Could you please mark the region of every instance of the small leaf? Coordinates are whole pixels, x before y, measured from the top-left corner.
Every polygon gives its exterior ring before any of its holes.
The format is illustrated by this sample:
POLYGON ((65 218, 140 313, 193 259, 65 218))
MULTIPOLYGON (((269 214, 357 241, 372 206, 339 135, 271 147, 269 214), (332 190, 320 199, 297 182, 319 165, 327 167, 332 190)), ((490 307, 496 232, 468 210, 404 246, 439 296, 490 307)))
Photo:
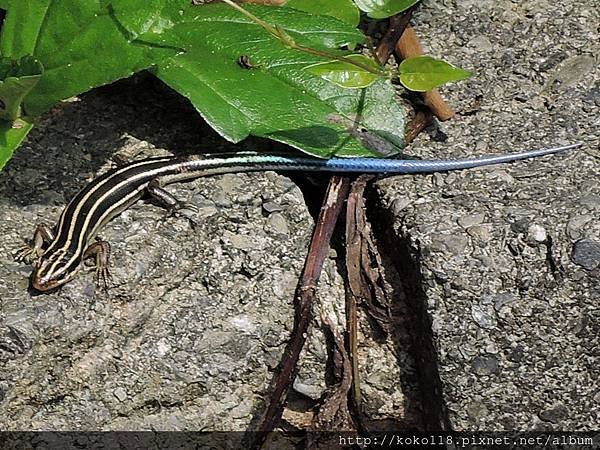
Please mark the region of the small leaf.
POLYGON ((420 92, 424 92, 435 88, 448 82, 461 80, 470 77, 472 73, 454 66, 444 61, 428 56, 416 56, 404 60, 400 65, 398 70, 401 83, 409 90, 420 92))
MULTIPOLYGON (((378 75, 350 63, 336 60, 327 62, 318 63, 305 67, 308 72, 321 77, 344 88, 366 88, 380 78, 378 75)), ((364 55, 358 54, 354 54, 346 57, 348 59, 368 66, 378 71, 380 68, 376 62, 364 55)))
POLYGON ((355 0, 356 5, 370 17, 376 19, 383 19, 399 13, 408 9, 421 0, 355 0))
POLYGON ((332 16, 353 26, 358 26, 360 19, 360 12, 352 0, 290 0, 284 5, 287 7, 311 13, 311 14, 332 16))
POLYGON ((0 121, 0 171, 4 167, 7 162, 12 156, 15 150, 27 135, 33 126, 31 123, 19 119, 14 122, 4 121, 0 121))
POLYGON ((9 58, 0 58, 0 119, 9 121, 13 121, 21 116, 21 105, 25 96, 29 93, 42 77, 43 69, 42 65, 34 57, 29 56, 16 60, 9 58))

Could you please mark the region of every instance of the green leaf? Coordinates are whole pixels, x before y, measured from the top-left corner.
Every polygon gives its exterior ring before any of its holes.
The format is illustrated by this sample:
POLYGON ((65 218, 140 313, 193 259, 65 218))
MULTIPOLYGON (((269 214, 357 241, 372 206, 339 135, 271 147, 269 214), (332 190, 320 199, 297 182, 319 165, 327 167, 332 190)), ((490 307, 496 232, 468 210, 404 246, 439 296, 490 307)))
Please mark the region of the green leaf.
MULTIPOLYGON (((387 82, 377 82, 365 92, 340 88, 302 69, 308 65, 322 62, 324 58, 289 49, 262 28, 238 12, 222 4, 210 4, 185 11, 180 23, 159 33, 149 32, 139 36, 140 40, 154 45, 184 47, 186 51, 157 65, 156 74, 167 84, 190 99, 202 116, 224 137, 236 143, 250 134, 283 142, 317 156, 345 155, 350 156, 380 154, 364 147, 375 142, 386 151, 398 151, 404 144, 404 112, 394 100, 394 88, 387 82), (366 128, 366 133, 357 136, 355 120, 358 115, 363 118, 359 128, 366 128), (237 62, 242 56, 249 60, 251 68, 244 68, 237 62)), ((277 25, 301 45, 344 54, 338 47, 365 39, 356 29, 327 16, 315 16, 291 8, 248 6, 248 10, 270 24, 277 25)))
POLYGON ((408 89, 413 91, 424 92, 430 90, 448 82, 461 80, 470 77, 472 73, 454 66, 444 61, 428 56, 418 56, 405 59, 400 65, 398 70, 401 83, 408 89))
POLYGON ((352 0, 289 0, 284 6, 318 15, 325 15, 334 17, 355 27, 357 26, 360 20, 360 12, 352 0))
MULTIPOLYGON (((25 1, 13 0, 9 5, 0 40, 3 56, 19 56, 30 53, 44 66, 44 73, 39 81, 24 99, 23 106, 28 116, 35 116, 44 112, 57 102, 99 86, 131 75, 177 53, 179 49, 157 47, 148 45, 132 44, 131 36, 127 36, 122 27, 113 17, 112 8, 106 0, 87 1, 67 0, 31 0, 25 1)), ((129 8, 130 16, 135 17, 137 12, 129 8)))
POLYGON ((16 122, 0 121, 0 171, 5 166, 7 162, 12 156, 15 150, 27 135, 33 126, 31 123, 18 119, 16 122))
POLYGON ((377 19, 383 19, 399 13, 408 9, 421 0, 353 0, 362 11, 366 12, 369 17, 377 19))
POLYGON ((27 94, 39 81, 43 72, 43 68, 39 62, 34 58, 29 56, 17 60, 1 57, 0 60, 0 119, 9 121, 13 121, 21 116, 21 106, 23 99, 27 94))
MULTIPOLYGON (((344 88, 364 88, 369 86, 377 80, 379 76, 365 69, 344 61, 334 60, 334 61, 318 63, 308 66, 304 69, 315 75, 319 76, 344 88)), ((374 70, 380 70, 379 65, 369 57, 359 54, 349 55, 345 58, 371 67, 374 70)))
POLYGON ((172 27, 181 20, 181 16, 185 10, 189 8, 191 1, 185 0, 111 0, 111 12, 118 21, 126 30, 133 40, 146 33, 159 34, 164 30, 172 27))
POLYGON ((7 12, 2 28, 0 40, 0 54, 5 57, 16 59, 33 54, 46 12, 52 0, 7 0, 3 7, 7 12))

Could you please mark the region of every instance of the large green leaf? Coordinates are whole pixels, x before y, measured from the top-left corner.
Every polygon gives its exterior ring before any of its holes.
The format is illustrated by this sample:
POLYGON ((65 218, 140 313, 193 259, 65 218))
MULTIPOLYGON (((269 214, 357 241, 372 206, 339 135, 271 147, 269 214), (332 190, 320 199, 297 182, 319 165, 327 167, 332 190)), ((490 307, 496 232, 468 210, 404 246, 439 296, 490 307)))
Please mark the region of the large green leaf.
MULTIPOLYGON (((188 97, 204 117, 226 138, 236 142, 251 134, 267 137, 288 143, 310 153, 321 156, 374 154, 365 145, 385 151, 397 151, 403 144, 404 113, 394 99, 394 89, 388 82, 380 81, 362 91, 343 89, 306 72, 302 68, 325 59, 286 48, 259 26, 226 5, 216 4, 195 7, 187 0, 0 0, 8 12, 0 35, 0 45, 3 55, 16 59, 30 54, 40 62, 45 71, 35 81, 11 91, 11 105, 19 105, 28 117, 39 115, 61 100, 154 66, 159 77, 188 97), (247 64, 237 64, 242 56, 247 64)), ((354 27, 330 17, 310 14, 292 8, 248 7, 255 13, 304 46, 347 54, 339 49, 345 46, 349 48, 365 38, 354 27)))
POLYGON ((0 6, 8 12, 2 27, 2 36, 0 40, 0 53, 2 56, 17 59, 33 54, 46 12, 52 0, 4 0, 0 6))
POLYGON ((177 53, 177 49, 156 47, 134 44, 124 33, 118 22, 114 19, 109 1, 43 0, 11 0, 0 40, 3 55, 16 57, 31 54, 42 63, 45 70, 43 76, 24 100, 24 109, 29 116, 40 115, 58 101, 86 91, 94 87, 112 82, 149 67, 160 60, 177 53))
POLYGON ((285 5, 285 6, 318 15, 326 15, 335 17, 353 26, 357 26, 360 19, 360 12, 352 0, 289 0, 285 5))
MULTIPOLYGON (((118 7, 120 0, 114 3, 115 15, 132 36, 137 34, 139 43, 186 48, 185 52, 158 64, 156 75, 189 99, 208 122, 227 139, 236 142, 251 134, 281 141, 318 156, 345 155, 368 155, 378 153, 365 148, 365 143, 376 144, 370 146, 380 148, 383 140, 385 150, 403 145, 404 114, 394 99, 394 90, 388 82, 378 82, 365 91, 343 89, 306 72, 303 68, 326 59, 287 48, 252 21, 226 5, 214 4, 186 9, 176 24, 170 15, 161 24, 171 21, 174 25, 144 30, 140 25, 148 22, 137 18, 133 20, 118 7), (250 63, 241 66, 238 60, 242 57, 250 63), (360 126, 355 123, 357 115, 362 118, 360 126)), ((337 52, 339 48, 365 39, 355 28, 326 16, 316 16, 292 9, 254 6, 247 9, 271 24, 279 26, 299 44, 313 48, 337 52)))

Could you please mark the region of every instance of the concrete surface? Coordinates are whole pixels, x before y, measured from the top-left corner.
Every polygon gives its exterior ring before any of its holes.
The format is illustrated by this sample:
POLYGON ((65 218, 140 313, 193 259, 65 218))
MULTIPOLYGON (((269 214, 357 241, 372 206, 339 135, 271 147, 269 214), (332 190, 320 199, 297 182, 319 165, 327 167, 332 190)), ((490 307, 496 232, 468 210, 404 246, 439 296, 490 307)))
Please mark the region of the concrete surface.
MULTIPOLYGON (((426 1, 414 20, 428 52, 476 72, 475 78, 442 89, 450 103, 466 113, 420 137, 408 152, 423 157, 459 156, 542 147, 581 140, 585 149, 563 156, 474 171, 440 175, 396 177, 379 182, 370 208, 396 302, 393 307, 400 332, 383 339, 362 315, 360 349, 366 414, 375 426, 443 428, 462 430, 542 429, 590 430, 600 422, 598 372, 600 203, 599 118, 600 96, 598 11, 593 0, 566 3, 493 1, 426 1)), ((166 107, 159 93, 136 88, 136 81, 83 96, 46 116, 0 176, 0 404, 0 429, 72 429, 245 430, 261 411, 271 377, 293 323, 292 296, 313 224, 300 191, 288 178, 274 173, 215 177, 169 188, 180 198, 195 205, 200 226, 193 230, 185 218, 163 219, 163 210, 142 202, 111 222, 101 236, 113 243, 113 286, 107 294, 94 287, 92 273, 84 273, 58 293, 34 296, 26 289, 31 268, 14 262, 11 255, 29 237, 38 221, 53 222, 71 195, 108 166, 114 153, 128 158, 227 146, 186 109, 166 107)), ((309 423, 313 402, 324 393, 327 343, 319 327, 319 311, 339 316, 344 306, 338 254, 333 250, 322 281, 314 329, 285 418, 294 426, 309 423)), ((263 149, 267 144, 250 140, 245 149, 263 149)))
MULTIPOLYGON (((134 159, 174 152, 232 149, 180 101, 168 97, 158 104, 153 99, 166 94, 154 84, 136 79, 88 94, 55 110, 34 130, 0 177, 0 220, 2 224, 0 272, 0 429, 86 430, 244 430, 262 414, 274 368, 278 365, 294 319, 293 298, 313 224, 301 191, 289 178, 274 173, 226 175, 168 187, 178 198, 198 208, 183 212, 199 224, 195 229, 185 217, 167 218, 163 209, 141 202, 112 221, 100 235, 111 243, 113 284, 107 293, 95 286, 92 271, 84 271, 57 293, 40 295, 27 291, 31 266, 15 262, 12 255, 31 235, 37 222, 54 223, 66 202, 86 183, 111 165, 111 158, 134 159)), ((320 313, 343 317, 343 281, 337 271, 334 251, 323 276, 319 302, 315 307, 315 322, 294 388, 292 409, 285 414, 297 426, 312 418, 311 407, 326 391, 327 343, 320 327, 320 313)), ((373 420, 402 414, 403 393, 394 375, 400 372, 391 349, 368 340, 369 355, 379 365, 364 368, 366 396, 373 420), (380 364, 391 367, 386 385, 368 377, 380 364)), ((249 140, 242 149, 261 150, 270 143, 249 140)))
POLYGON ((562 143, 585 142, 584 149, 566 155, 493 168, 441 175, 394 178, 379 182, 379 219, 387 225, 378 230, 387 247, 396 246, 395 263, 413 294, 413 305, 434 330, 423 349, 426 357, 421 366, 422 382, 429 389, 439 388, 443 393, 430 406, 442 421, 456 430, 594 430, 600 422, 600 366, 599 362, 600 304, 600 71, 599 9, 596 2, 495 1, 427 2, 414 18, 426 51, 476 73, 472 79, 443 88, 444 95, 457 110, 472 110, 418 138, 410 152, 424 157, 461 156, 546 147, 562 143), (424 371, 431 365, 439 370, 439 378, 424 371), (473 101, 479 95, 479 104, 473 112, 473 101))

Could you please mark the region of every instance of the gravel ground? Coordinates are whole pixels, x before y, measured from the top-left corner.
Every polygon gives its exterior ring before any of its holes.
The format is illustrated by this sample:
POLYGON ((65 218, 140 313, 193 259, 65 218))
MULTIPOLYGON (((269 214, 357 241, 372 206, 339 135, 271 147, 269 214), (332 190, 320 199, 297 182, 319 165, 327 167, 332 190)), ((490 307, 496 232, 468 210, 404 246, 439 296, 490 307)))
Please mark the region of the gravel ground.
MULTIPOLYGON (((443 94, 462 114, 421 136, 408 152, 423 157, 460 156, 534 148, 577 141, 585 142, 584 149, 567 155, 481 170, 439 175, 397 177, 378 182, 370 207, 396 303, 392 306, 403 332, 382 338, 362 316, 360 353, 365 413, 373 426, 395 429, 407 426, 464 430, 540 429, 591 430, 600 423, 598 373, 600 246, 599 120, 600 94, 598 11, 593 0, 557 4, 539 0, 523 2, 498 1, 427 1, 414 19, 427 51, 477 73, 475 78, 446 87, 443 94)), ((203 225, 193 228, 187 218, 165 218, 161 208, 140 203, 110 223, 101 236, 113 243, 113 287, 106 293, 94 287, 92 273, 83 273, 58 293, 37 296, 27 290, 30 267, 14 262, 12 256, 41 220, 52 224, 67 201, 85 183, 110 166, 111 157, 138 158, 183 150, 222 149, 227 145, 184 108, 175 111, 133 81, 91 93, 54 111, 33 131, 0 178, 0 350, 0 429, 166 430, 244 430, 261 414, 270 381, 293 324, 293 294, 313 224, 300 189, 286 177, 272 173, 227 175, 174 186, 169 190, 199 209, 188 214, 203 225)), ((321 312, 340 319, 344 298, 338 253, 333 250, 325 268, 313 331, 285 418, 291 425, 304 426, 312 419, 310 408, 326 389, 325 365, 328 345, 319 325, 321 312)), ((264 149, 264 142, 248 141, 244 149, 264 149)))

